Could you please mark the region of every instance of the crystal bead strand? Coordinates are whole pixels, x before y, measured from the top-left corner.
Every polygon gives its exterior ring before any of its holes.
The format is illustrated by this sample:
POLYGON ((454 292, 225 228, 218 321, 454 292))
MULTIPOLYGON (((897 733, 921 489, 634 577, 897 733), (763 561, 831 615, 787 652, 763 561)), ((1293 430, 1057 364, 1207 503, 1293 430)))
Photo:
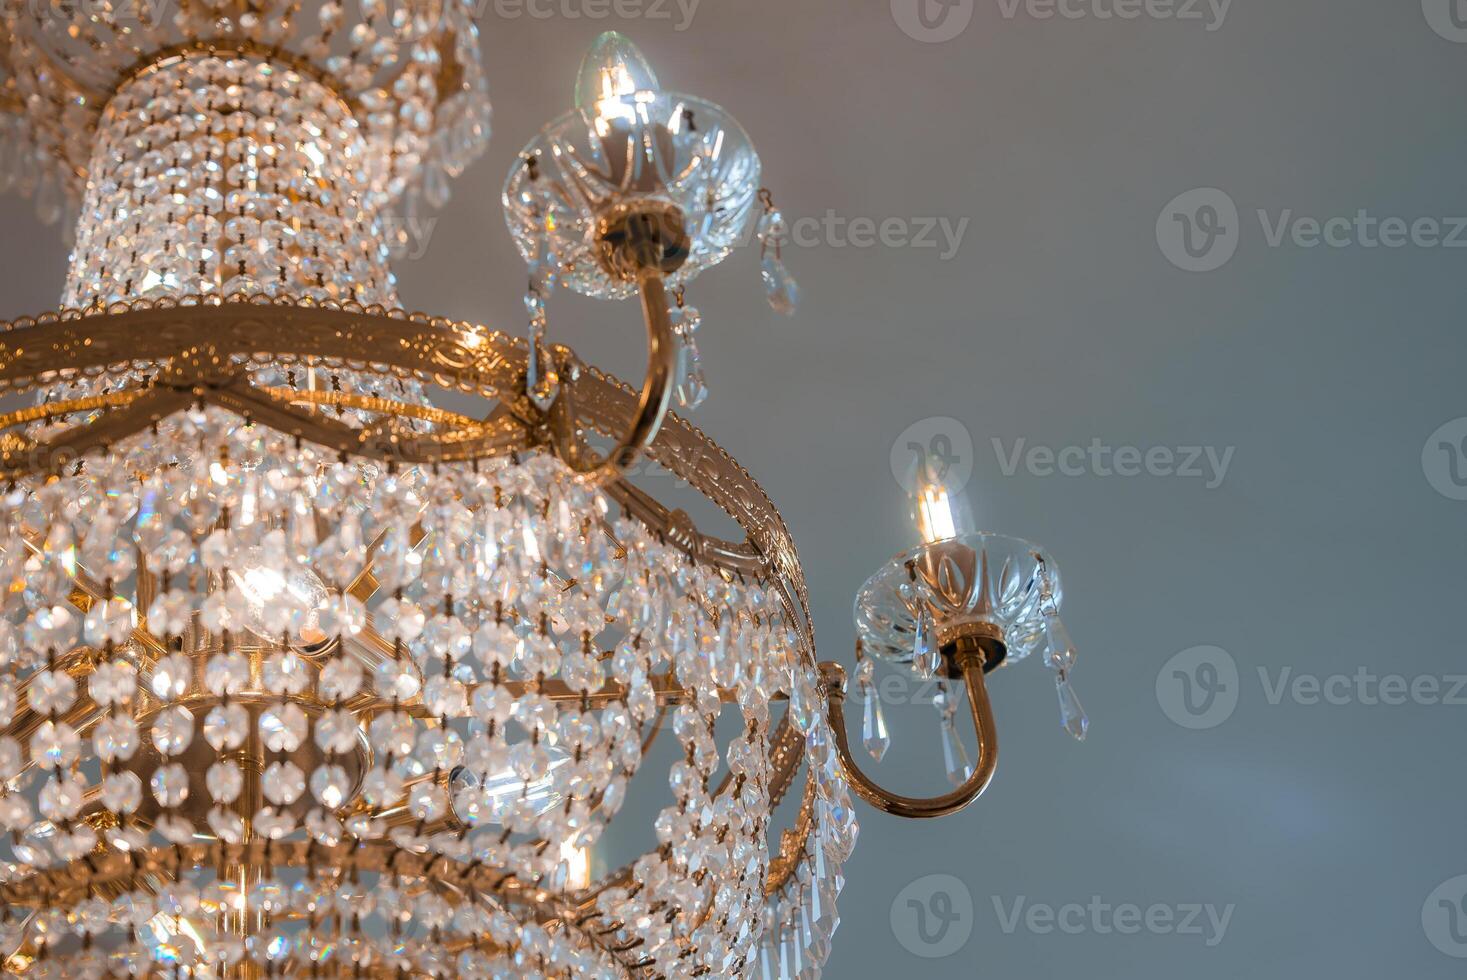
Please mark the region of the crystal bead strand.
POLYGON ((782 248, 787 238, 787 227, 782 213, 775 207, 771 192, 767 189, 761 188, 758 194, 763 210, 757 222, 756 232, 761 248, 761 279, 767 300, 772 309, 787 316, 795 315, 799 300, 799 287, 783 263, 782 248))
MULTIPOLYGON (((558 281, 557 260, 544 225, 547 219, 538 200, 535 206, 537 225, 535 253, 527 268, 528 285, 524 298, 524 305, 529 318, 530 355, 527 360, 526 389, 528 397, 542 410, 548 410, 558 394, 559 378, 543 346, 547 322, 546 304, 558 281)), ((524 160, 532 181, 537 179, 537 163, 533 157, 524 160)))
POLYGON ((701 324, 701 313, 695 308, 684 304, 684 288, 680 285, 674 291, 675 306, 671 313, 672 329, 679 343, 678 376, 675 393, 679 406, 689 410, 696 410, 708 397, 708 390, 695 335, 701 324))
POLYGON ((1088 719, 1071 683, 1069 675, 1076 658, 1076 650, 1059 615, 1058 607, 1044 562, 1040 558, 1036 572, 1040 597, 1040 607, 1046 644, 1045 663, 1054 673, 1062 727, 1076 739, 1083 741, 1088 731, 1088 719))

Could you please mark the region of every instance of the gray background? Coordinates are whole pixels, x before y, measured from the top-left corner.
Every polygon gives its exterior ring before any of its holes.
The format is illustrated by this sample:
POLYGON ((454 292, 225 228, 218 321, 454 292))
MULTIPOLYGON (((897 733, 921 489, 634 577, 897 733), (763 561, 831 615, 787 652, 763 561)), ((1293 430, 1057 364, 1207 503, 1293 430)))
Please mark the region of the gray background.
MULTIPOLYGON (((829 975, 841 977, 1451 977, 1463 969, 1430 943, 1420 916, 1428 893, 1467 868, 1461 735, 1467 706, 1268 703, 1257 668, 1323 676, 1361 668, 1413 677, 1461 671, 1462 504, 1435 492, 1423 467, 1423 445, 1438 425, 1462 415, 1461 252, 1453 248, 1269 247, 1256 215, 1467 216, 1462 107, 1467 48, 1435 34, 1417 0, 1235 0, 1219 30, 1177 19, 1041 18, 977 0, 965 31, 942 44, 913 40, 886 3, 702 1, 685 31, 673 6, 664 18, 540 18, 487 7, 481 22, 497 111, 490 153, 458 182, 419 259, 397 263, 405 305, 518 330, 521 265, 502 224, 498 187, 520 144, 569 103, 578 58, 597 30, 613 26, 636 37, 666 85, 722 102, 754 136, 777 199, 792 217, 969 219, 960 250, 844 246, 832 239, 786 256, 806 295, 799 317, 786 322, 762 303, 755 255, 744 251, 694 285, 712 397, 695 419, 760 478, 795 532, 810 581, 822 656, 851 662, 850 598, 869 572, 912 538, 888 453, 904 428, 932 415, 957 417, 974 439, 972 494, 980 525, 1045 542, 1066 573, 1065 614, 1082 652, 1074 680, 1094 723, 1083 746, 1059 731, 1050 678, 1033 662, 992 678, 1004 754, 991 792, 968 812, 937 823, 906 823, 865 809, 829 975), (1003 932, 994 902, 1085 903, 1097 894, 1105 903, 1236 905, 1222 943, 1194 935, 1003 932), (992 445, 1087 446, 1096 437, 1108 445, 1235 448, 1221 487, 1177 476, 1004 475, 992 445), (1237 254, 1210 273, 1181 272, 1158 249, 1156 220, 1172 197, 1199 186, 1226 190, 1241 212, 1237 254), (1236 713, 1211 730, 1174 725, 1158 702, 1157 675, 1173 654, 1204 643, 1225 647, 1240 667, 1236 713), (940 871, 960 877, 973 898, 972 938, 950 957, 920 959, 893 935, 893 901, 910 882, 940 871)), ((0 200, 6 315, 46 310, 59 294, 65 247, 14 198, 0 200)), ((643 360, 636 310, 562 298, 552 305, 552 337, 627 377, 643 360)), ((923 705, 887 704, 896 742, 880 775, 899 789, 943 789, 934 713, 923 705)))

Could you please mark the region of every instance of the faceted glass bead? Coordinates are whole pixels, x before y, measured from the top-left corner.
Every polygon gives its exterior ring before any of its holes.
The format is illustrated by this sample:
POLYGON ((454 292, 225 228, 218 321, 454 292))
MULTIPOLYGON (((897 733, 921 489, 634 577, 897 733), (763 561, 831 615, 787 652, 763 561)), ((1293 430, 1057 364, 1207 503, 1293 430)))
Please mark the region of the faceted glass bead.
POLYGON ((345 769, 338 765, 324 765, 319 767, 312 773, 310 784, 311 795, 324 806, 330 809, 337 809, 346 802, 351 788, 345 769))
POLYGON ((212 707, 205 718, 204 727, 205 740, 217 751, 231 750, 240 747, 248 736, 250 723, 249 714, 243 706, 237 703, 212 707))
POLYGON ((306 786, 305 776, 299 767, 289 761, 277 762, 269 764, 262 775, 261 786, 265 796, 270 802, 279 805, 288 805, 295 802, 304 793, 306 786))
POLYGON ((188 708, 179 705, 175 705, 162 710, 155 719, 150 732, 153 745, 163 756, 175 756, 181 754, 191 742, 194 729, 194 716, 188 708))
POLYGON ((80 753, 80 738, 71 726, 63 722, 46 721, 39 726, 30 741, 30 753, 32 760, 45 769, 65 768, 76 762, 80 753))
POLYGON ((307 719, 301 708, 292 702, 279 702, 269 706, 262 711, 259 718, 259 732, 266 749, 272 752, 293 752, 302 744, 307 731, 307 719))
POLYGON ((70 707, 75 699, 77 689, 74 681, 65 671, 55 670, 43 670, 32 676, 27 696, 31 709, 42 715, 60 714, 70 707))
POLYGON ((221 761, 210 766, 206 773, 206 787, 212 799, 221 804, 233 803, 239 796, 244 786, 244 773, 235 762, 221 761))
POLYGON ((159 767, 152 775, 150 785, 154 796, 162 806, 170 808, 178 806, 186 800, 189 792, 189 776, 182 764, 170 763, 159 767))
POLYGON ((193 676, 193 661, 183 654, 171 654, 159 660, 154 666, 148 687, 157 698, 164 700, 173 700, 181 697, 187 691, 193 676))
POLYGON ((102 719, 97 725, 93 734, 93 746, 99 758, 105 762, 131 759, 139 745, 139 735, 136 721, 130 715, 115 713, 102 719))
POLYGON ((102 706, 107 707, 125 702, 132 697, 136 686, 136 673, 131 664, 114 662, 105 662, 98 665, 88 679, 88 690, 93 700, 102 706))

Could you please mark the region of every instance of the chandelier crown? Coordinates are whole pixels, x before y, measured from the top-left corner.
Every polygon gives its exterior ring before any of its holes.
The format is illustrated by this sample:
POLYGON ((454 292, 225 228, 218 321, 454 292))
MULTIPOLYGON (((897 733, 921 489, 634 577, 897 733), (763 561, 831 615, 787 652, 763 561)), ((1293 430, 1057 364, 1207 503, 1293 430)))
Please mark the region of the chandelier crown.
MULTIPOLYGON (((483 149, 489 135, 489 99, 479 53, 474 0, 329 0, 303 5, 294 0, 219 3, 212 0, 38 3, 33 0, 2 0, 0 20, 6 30, 0 100, 6 140, 19 152, 0 179, 35 197, 41 219, 54 224, 68 206, 77 207, 95 173, 100 128, 116 97, 137 80, 199 55, 251 62, 248 87, 269 93, 274 79, 292 95, 327 113, 334 102, 347 108, 362 144, 354 162, 361 170, 363 202, 378 210, 406 196, 420 195, 432 207, 448 200, 450 183, 483 149), (297 77, 313 83, 300 90, 297 77)), ((177 105, 141 101, 150 123, 195 125, 188 136, 211 131, 210 103, 198 89, 194 99, 177 105)), ((207 82, 196 62, 190 68, 170 73, 173 81, 207 82)), ((268 117, 271 111, 249 106, 247 113, 268 117)))

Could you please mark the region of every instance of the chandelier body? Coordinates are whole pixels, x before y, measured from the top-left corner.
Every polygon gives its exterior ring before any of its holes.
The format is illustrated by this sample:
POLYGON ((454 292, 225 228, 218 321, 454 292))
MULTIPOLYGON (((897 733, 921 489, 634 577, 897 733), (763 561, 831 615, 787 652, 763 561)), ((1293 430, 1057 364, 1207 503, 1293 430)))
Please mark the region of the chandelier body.
MULTIPOLYGON (((0 518, 0 579, 10 583, 0 621, 0 824, 10 835, 0 868, 4 968, 28 976, 802 976, 818 973, 837 921, 834 902, 857 830, 818 689, 802 577, 783 522, 750 476, 688 424, 667 414, 667 370, 639 396, 556 349, 396 310, 385 211, 465 163, 481 140, 477 57, 445 73, 441 56, 472 40, 467 5, 449 4, 420 24, 424 4, 371 4, 369 23, 400 25, 394 42, 417 55, 351 67, 308 36, 292 55, 259 19, 198 22, 116 74, 14 72, 5 89, 29 109, 9 122, 35 149, 37 193, 54 185, 80 204, 62 312, 0 330, 0 391, 37 393, 37 407, 10 414, 0 454, 11 481, 0 518), (736 517, 748 540, 720 541, 618 477, 642 450, 736 517), (654 849, 629 864, 588 875, 587 856, 630 797, 669 798, 653 815, 654 849), (428 406, 427 384, 479 396, 485 411, 472 417, 428 406), (528 382, 543 357, 555 376, 556 397, 541 409, 528 382), (676 745, 671 769, 641 771, 659 739, 676 745), (477 135, 445 151, 435 115, 477 135), (79 115, 71 92, 105 87, 110 96, 79 115), (799 812, 782 833, 771 813, 793 791, 799 812), (53 99, 74 107, 61 129, 43 111, 53 99), (602 436, 623 444, 601 461, 588 442, 602 436)), ((634 205, 594 231, 608 270, 643 292, 655 365, 674 348, 662 278, 683 260, 644 257, 648 209, 634 205)), ((12 64, 70 44, 11 7, 12 64)))
POLYGON ((0 124, 21 162, 4 170, 49 221, 74 208, 75 239, 60 312, 0 326, 0 395, 26 395, 31 406, 0 417, 0 830, 0 962, 7 973, 40 977, 416 976, 602 978, 741 976, 796 980, 820 976, 839 919, 835 904, 858 832, 849 790, 888 812, 923 818, 961 810, 988 786, 998 750, 985 674, 1042 646, 1066 702, 1073 651, 1058 619, 1058 573, 1032 545, 943 525, 868 581, 856 606, 866 746, 879 761, 889 741, 872 688, 872 658, 938 678, 951 794, 926 800, 894 796, 859 771, 845 740, 843 670, 817 664, 803 573, 786 525, 752 476, 669 406, 693 408, 706 396, 685 286, 728 256, 753 224, 770 306, 791 313, 799 293, 779 254, 785 230, 746 134, 718 105, 664 90, 626 39, 604 35, 585 60, 574 106, 524 147, 503 188, 506 221, 527 266, 527 339, 399 310, 388 257, 401 214, 448 200, 448 184, 484 147, 489 115, 470 0, 363 0, 362 4, 185 0, 167 21, 148 3, 71 4, 48 15, 26 0, 0 0, 8 38, 0 58, 0 124), (647 332, 649 370, 635 390, 546 341, 546 301, 559 285, 604 300, 638 296, 647 332), (628 470, 644 457, 671 471, 738 523, 742 540, 715 537, 635 484, 628 470), (654 845, 618 868, 590 856, 631 800, 654 845), (977 766, 964 759, 953 720, 965 695, 979 738, 977 766), (435 387, 477 400, 476 410, 448 411, 429 402, 435 387))

